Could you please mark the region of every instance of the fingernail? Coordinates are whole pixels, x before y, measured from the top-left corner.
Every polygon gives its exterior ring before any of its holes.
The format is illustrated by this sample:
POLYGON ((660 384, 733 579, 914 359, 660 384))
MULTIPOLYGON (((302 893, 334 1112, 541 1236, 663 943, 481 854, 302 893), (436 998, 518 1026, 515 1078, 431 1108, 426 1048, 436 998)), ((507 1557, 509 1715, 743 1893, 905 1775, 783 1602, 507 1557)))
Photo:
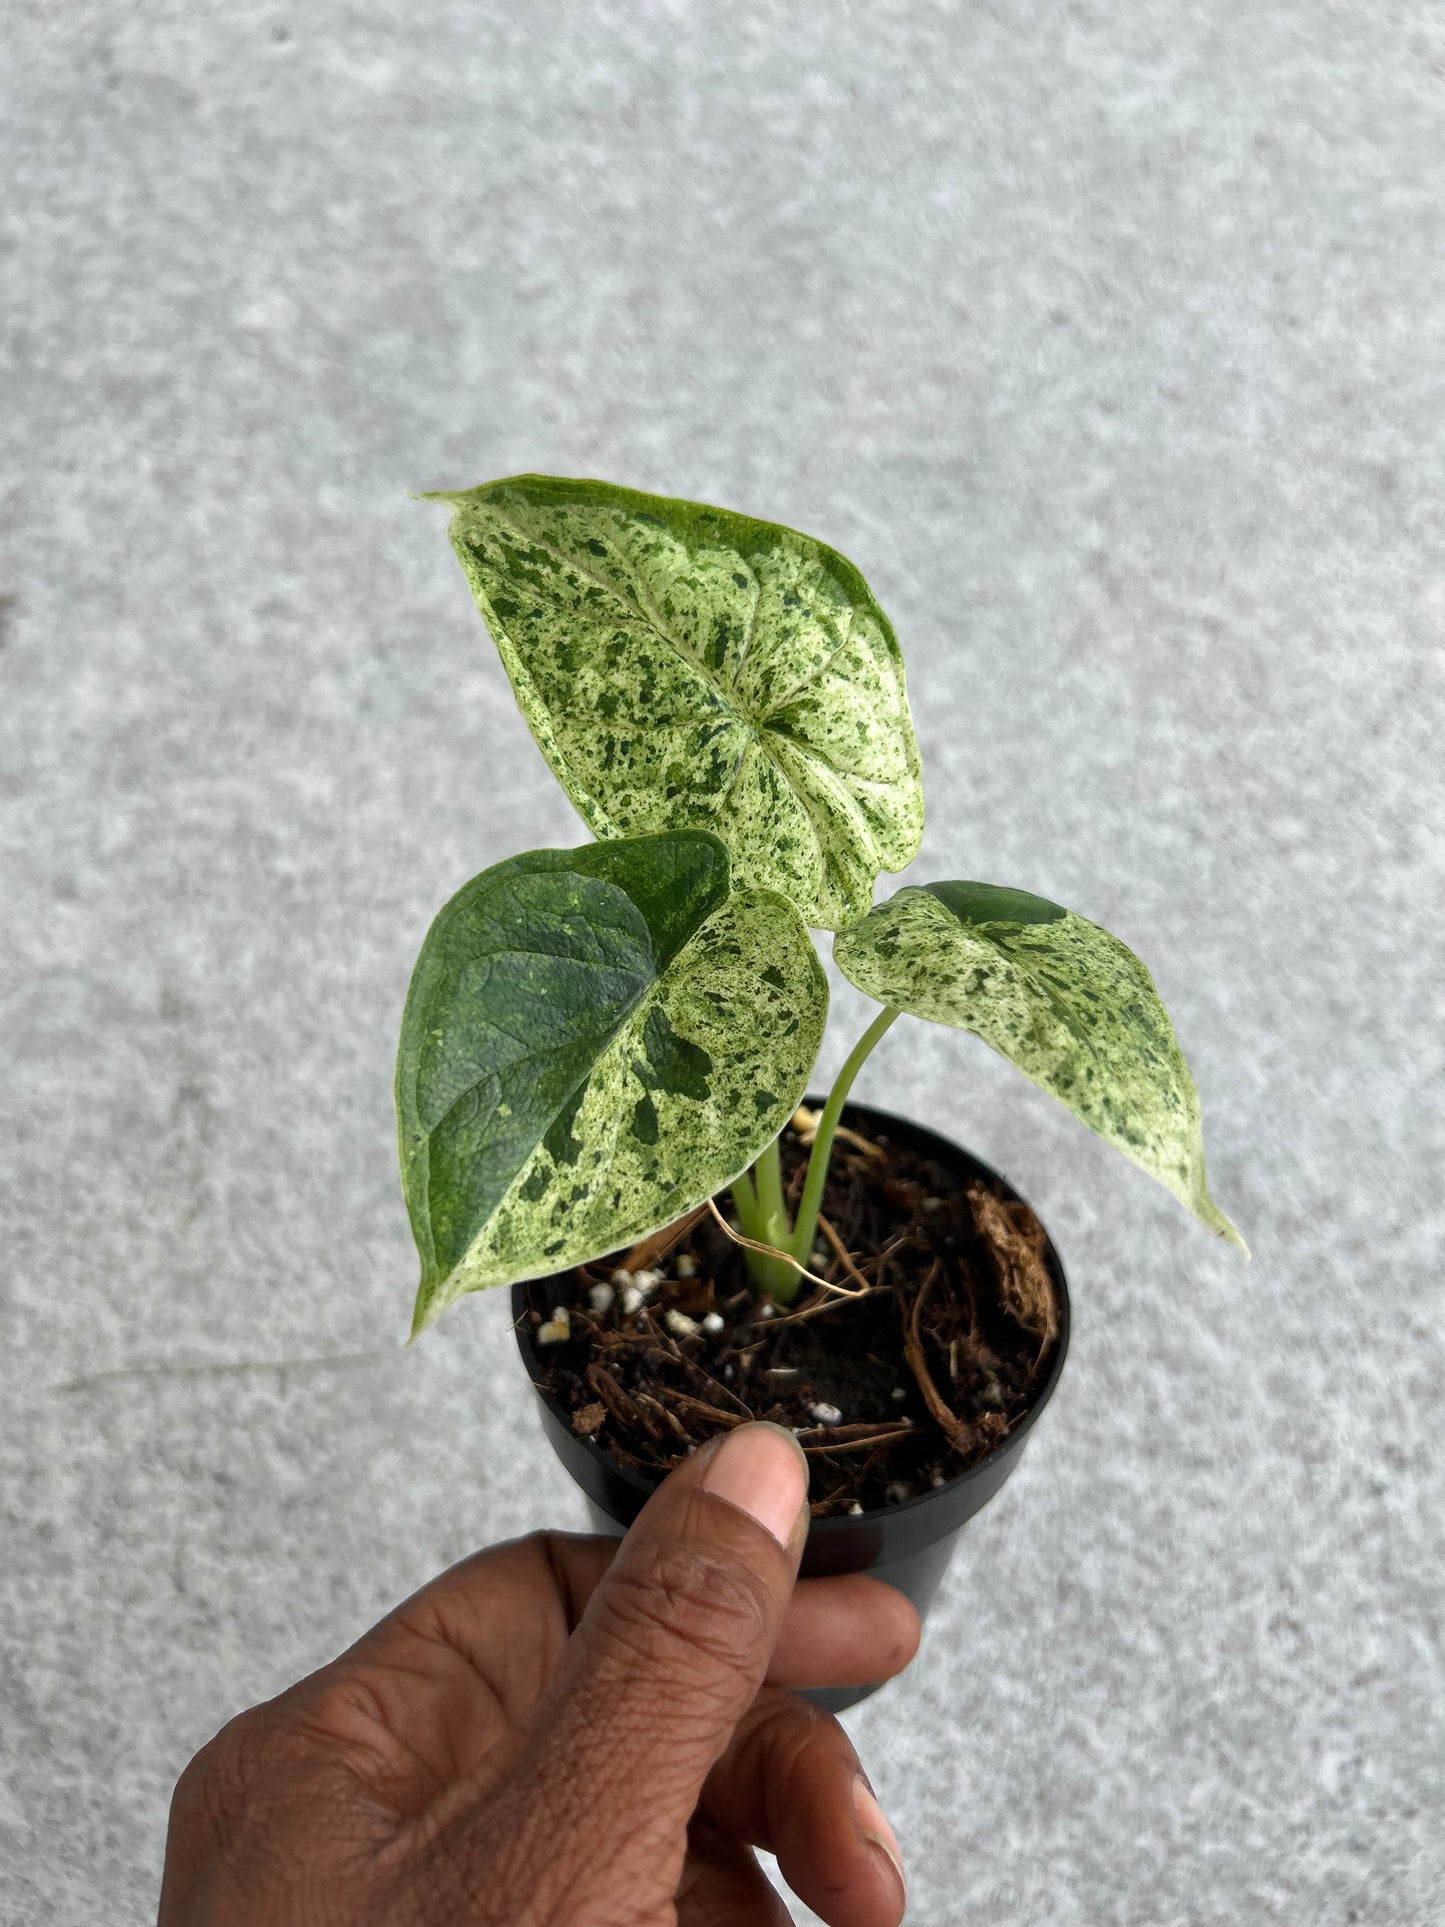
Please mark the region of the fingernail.
POLYGON ((884 1851, 895 1870, 906 1904, 906 1883, 897 1839, 865 1778, 861 1774, 854 1778, 853 1799, 860 1826, 866 1838, 884 1851))
POLYGON ((704 1490, 740 1508, 768 1531, 779 1544, 787 1548, 803 1504, 808 1478, 807 1461, 792 1435, 777 1425, 764 1422, 746 1424, 728 1435, 708 1466, 702 1482, 704 1490))

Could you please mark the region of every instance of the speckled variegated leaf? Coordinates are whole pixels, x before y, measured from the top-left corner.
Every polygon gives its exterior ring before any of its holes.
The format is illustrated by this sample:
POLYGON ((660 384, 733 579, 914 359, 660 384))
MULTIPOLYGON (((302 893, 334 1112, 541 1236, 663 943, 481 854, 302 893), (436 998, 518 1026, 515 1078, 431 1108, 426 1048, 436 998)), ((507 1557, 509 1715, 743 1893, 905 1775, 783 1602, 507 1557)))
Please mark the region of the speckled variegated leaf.
POLYGON ((587 1261, 656 1229, 736 1178, 777 1134, 803 1094, 819 1045, 827 1004, 826 985, 813 943, 793 906, 773 891, 731 891, 726 847, 710 833, 680 832, 517 856, 474 877, 441 911, 426 938, 408 991, 398 1056, 397 1099, 403 1186, 423 1267, 413 1329, 420 1331, 463 1293, 587 1261))
POLYGON ((1243 1247, 1238 1231, 1213 1203, 1206 1187, 1198 1093, 1147 969, 1127 947, 1102 928, 1045 900, 1024 892, 968 881, 904 888, 835 941, 834 956, 846 977, 869 996, 918 1016, 974 1032, 1177 1196, 1206 1227, 1243 1247))
POLYGON ((450 536, 533 734, 575 807, 599 837, 685 827, 712 829, 729 844, 736 881, 781 890, 811 924, 837 930, 867 912, 878 873, 901 869, 917 852, 923 823, 920 771, 899 651, 892 629, 858 571, 839 553, 792 530, 712 508, 590 481, 524 476, 434 498, 455 504, 450 536))

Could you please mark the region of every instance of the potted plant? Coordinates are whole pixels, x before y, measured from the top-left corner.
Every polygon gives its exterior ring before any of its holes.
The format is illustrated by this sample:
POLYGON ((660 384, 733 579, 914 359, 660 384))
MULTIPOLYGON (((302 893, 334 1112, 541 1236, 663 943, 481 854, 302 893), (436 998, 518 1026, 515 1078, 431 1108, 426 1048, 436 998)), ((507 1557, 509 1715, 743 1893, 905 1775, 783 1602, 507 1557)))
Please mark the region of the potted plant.
POLYGON ((468 1291, 510 1285, 521 1346, 551 1438, 607 1529, 622 1530, 671 1464, 717 1430, 761 1416, 793 1426, 815 1470, 805 1572, 874 1569, 927 1607, 962 1522, 998 1488, 1057 1379, 1067 1341, 1068 1297, 1059 1258, 1029 1208, 995 1173, 917 1124, 846 1105, 861 1063, 900 1014, 974 1032, 1169 1189, 1211 1231, 1242 1244, 1206 1189, 1197 1092, 1146 968, 1096 924, 1026 891, 962 880, 908 886, 874 906, 876 878, 911 862, 924 827, 919 761, 896 637, 858 570, 833 550, 784 526, 596 482, 526 475, 449 496, 452 542, 539 748, 597 840, 574 850, 534 850, 483 870, 444 905, 422 944, 403 1014, 396 1082, 403 1186, 422 1265, 413 1335, 468 1291), (830 932, 841 973, 880 1006, 825 1098, 806 1099, 829 999, 810 928, 830 932))

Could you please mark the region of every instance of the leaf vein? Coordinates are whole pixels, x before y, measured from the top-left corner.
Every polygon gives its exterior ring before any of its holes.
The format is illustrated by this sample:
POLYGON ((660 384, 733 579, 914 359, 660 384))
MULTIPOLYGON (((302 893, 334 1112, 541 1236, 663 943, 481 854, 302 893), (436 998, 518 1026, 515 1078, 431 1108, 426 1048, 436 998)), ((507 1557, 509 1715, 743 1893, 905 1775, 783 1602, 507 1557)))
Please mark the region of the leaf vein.
POLYGON ((732 707, 727 690, 667 627, 660 614, 634 583, 628 592, 603 577, 582 562, 493 507, 497 519, 513 530, 523 540, 551 555, 560 564, 592 583, 644 622, 696 674, 732 707))

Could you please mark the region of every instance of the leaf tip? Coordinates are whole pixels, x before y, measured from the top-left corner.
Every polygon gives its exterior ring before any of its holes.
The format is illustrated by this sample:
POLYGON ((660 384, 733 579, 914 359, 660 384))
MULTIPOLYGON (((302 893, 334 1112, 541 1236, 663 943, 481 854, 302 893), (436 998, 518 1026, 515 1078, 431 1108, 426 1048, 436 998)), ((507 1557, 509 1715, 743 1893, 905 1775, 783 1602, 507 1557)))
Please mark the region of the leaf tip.
POLYGON ((1243 1255, 1246 1262, 1250 1261, 1251 1253, 1243 1236, 1235 1225, 1215 1204, 1207 1191, 1202 1188, 1191 1208, 1199 1222, 1215 1235, 1236 1247, 1243 1255))
POLYGON ((435 1287, 424 1278, 418 1289, 414 1305, 411 1329, 404 1348, 410 1348, 422 1334, 436 1322, 446 1305, 435 1287))

